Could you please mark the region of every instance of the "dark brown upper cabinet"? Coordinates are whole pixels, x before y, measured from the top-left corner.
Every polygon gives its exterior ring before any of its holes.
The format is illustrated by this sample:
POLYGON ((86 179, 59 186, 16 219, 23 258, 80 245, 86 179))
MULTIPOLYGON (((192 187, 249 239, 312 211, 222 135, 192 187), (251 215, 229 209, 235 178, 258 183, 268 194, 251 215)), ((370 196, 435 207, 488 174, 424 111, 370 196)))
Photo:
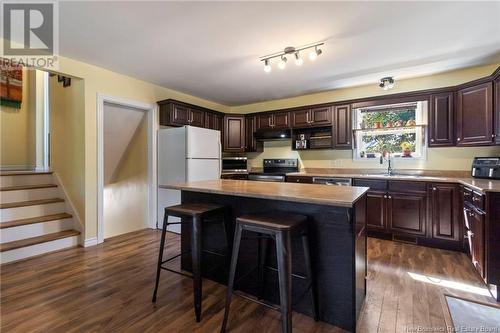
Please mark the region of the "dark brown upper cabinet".
POLYGON ((203 108, 173 100, 167 100, 158 102, 160 108, 159 113, 159 119, 160 125, 167 126, 181 126, 188 125, 200 127, 205 127, 205 122, 206 112, 203 108))
POLYGON ((205 127, 211 129, 222 131, 223 122, 223 118, 222 114, 211 112, 206 112, 205 115, 205 127))
POLYGON ((459 215, 461 210, 459 207, 459 190, 456 184, 447 184, 433 183, 428 185, 428 194, 430 209, 430 217, 432 234, 432 238, 437 239, 460 242, 462 233, 460 229, 461 228, 460 217, 459 215))
POLYGON ((321 107, 310 109, 299 110, 291 112, 291 124, 292 128, 316 127, 327 126, 332 125, 332 114, 331 107, 327 106, 328 107, 321 107))
POLYGON ((253 115, 249 115, 251 116, 246 116, 245 123, 246 138, 245 139, 246 146, 245 151, 250 152, 262 152, 263 150, 263 143, 256 140, 254 134, 254 133, 257 129, 257 117, 253 115))
POLYGON ((495 79, 494 84, 494 104, 495 112, 494 110, 495 128, 495 142, 496 144, 500 144, 500 76, 499 76, 495 79))
POLYGON ((486 145, 492 144, 493 140, 495 136, 493 130, 493 82, 484 83, 462 89, 457 92, 456 124, 457 146, 463 146, 486 145))
POLYGON ((290 128, 290 112, 268 112, 257 115, 257 129, 273 129, 290 128))
POLYGON ((431 95, 430 101, 429 116, 428 139, 428 147, 446 147, 455 145, 454 124, 454 96, 453 92, 448 92, 444 93, 431 95))
POLYGON ((333 117, 333 148, 340 149, 352 149, 353 130, 351 116, 351 106, 349 105, 334 106, 333 117))
POLYGON ((223 145, 223 150, 226 152, 244 152, 246 147, 245 140, 245 115, 224 115, 224 127, 223 136, 224 140, 223 145))

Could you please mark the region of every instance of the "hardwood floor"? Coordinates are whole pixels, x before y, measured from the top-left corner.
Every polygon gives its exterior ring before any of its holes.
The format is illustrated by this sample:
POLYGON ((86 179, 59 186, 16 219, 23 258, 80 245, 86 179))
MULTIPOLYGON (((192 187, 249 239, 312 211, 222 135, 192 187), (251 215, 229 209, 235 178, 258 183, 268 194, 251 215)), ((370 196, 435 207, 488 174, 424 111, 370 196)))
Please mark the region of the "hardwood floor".
MULTIPOLYGON (((223 314, 225 287, 204 279, 203 317, 201 323, 195 323, 192 305, 192 281, 182 276, 163 271, 156 306, 151 303, 160 233, 152 230, 144 230, 113 238, 96 247, 70 249, 20 262, 1 266, 1 332, 214 332, 218 332, 223 314)), ((369 262, 368 293, 364 308, 358 322, 359 332, 407 332, 406 326, 436 327, 445 325, 445 317, 441 297, 445 293, 492 303, 492 298, 453 288, 439 285, 443 280, 463 283, 473 287, 484 288, 465 255, 458 253, 369 238, 369 262)), ((233 332, 280 332, 279 314, 238 297, 234 297, 228 331, 233 332)), ((294 332, 343 332, 341 330, 325 323, 316 323, 309 317, 294 312, 293 322, 294 332)), ((169 233, 166 256, 178 252, 180 237, 169 233)))

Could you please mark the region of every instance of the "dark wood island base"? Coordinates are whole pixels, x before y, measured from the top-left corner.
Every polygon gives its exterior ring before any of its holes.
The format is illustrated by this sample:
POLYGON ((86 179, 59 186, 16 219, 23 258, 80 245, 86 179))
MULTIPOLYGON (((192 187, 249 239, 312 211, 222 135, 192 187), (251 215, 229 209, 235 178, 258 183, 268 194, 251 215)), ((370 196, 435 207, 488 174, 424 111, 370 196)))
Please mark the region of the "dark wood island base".
MULTIPOLYGON (((366 197, 363 193, 350 207, 257 198, 251 197, 197 192, 191 189, 182 191, 182 203, 216 203, 230 207, 226 229, 234 235, 234 222, 236 217, 246 214, 276 211, 308 215, 309 222, 312 262, 318 288, 319 319, 349 331, 356 331, 356 321, 366 295, 366 235, 365 231, 366 209, 366 197)), ((206 254, 203 259, 203 276, 220 283, 227 284, 229 259, 215 253, 224 253, 224 232, 215 224, 205 224, 203 231, 203 247, 212 250, 214 254, 206 254)), ((257 273, 258 243, 257 234, 243 234, 249 238, 241 242, 236 279, 236 289, 254 296, 258 294, 257 273)), ((275 251, 270 245, 265 276, 264 299, 275 304, 279 304, 278 285, 275 251)), ((293 310, 311 316, 312 310, 305 281, 297 277, 292 277, 293 310)), ((292 240, 292 273, 300 275, 305 275, 302 245, 299 238, 292 240)), ((190 250, 189 225, 183 225, 181 241, 182 252, 190 250)), ((191 261, 189 252, 181 258, 181 268, 187 271, 191 270, 191 261)))

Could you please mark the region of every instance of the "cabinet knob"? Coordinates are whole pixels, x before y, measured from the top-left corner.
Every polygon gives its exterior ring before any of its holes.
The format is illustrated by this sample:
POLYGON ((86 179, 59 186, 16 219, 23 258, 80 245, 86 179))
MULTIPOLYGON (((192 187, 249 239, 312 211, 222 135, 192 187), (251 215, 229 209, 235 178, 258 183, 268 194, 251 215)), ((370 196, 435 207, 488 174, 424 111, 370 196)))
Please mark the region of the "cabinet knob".
POLYGON ((392 196, 389 195, 388 198, 391 199, 392 199, 392 196))
POLYGON ((459 138, 457 138, 458 143, 461 139, 459 138))
POLYGON ((347 141, 347 144, 350 144, 350 141, 347 141))
POLYGON ((495 138, 496 136, 496 134, 492 134, 492 138, 495 138))
POLYGON ((384 194, 384 198, 387 198, 389 196, 385 195, 384 194))
POLYGON ((298 179, 295 181, 298 183, 301 181, 298 179))
POLYGON ((435 187, 432 188, 434 192, 435 191, 438 189, 435 187))
POLYGON ((434 142, 434 139, 429 140, 432 142, 434 142))

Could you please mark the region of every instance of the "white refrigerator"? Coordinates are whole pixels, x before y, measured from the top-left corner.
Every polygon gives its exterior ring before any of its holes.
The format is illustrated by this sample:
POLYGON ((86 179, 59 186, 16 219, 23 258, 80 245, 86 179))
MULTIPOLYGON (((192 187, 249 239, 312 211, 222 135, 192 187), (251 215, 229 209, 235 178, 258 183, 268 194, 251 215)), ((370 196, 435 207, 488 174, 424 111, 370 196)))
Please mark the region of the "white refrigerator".
MULTIPOLYGON (((158 186, 163 185, 186 182, 206 180, 219 179, 221 171, 221 139, 219 131, 196 127, 188 126, 162 129, 158 130, 158 186)), ((159 229, 163 226, 164 214, 164 207, 181 203, 181 191, 165 189, 159 187, 157 196, 158 200, 158 209, 157 216, 159 229)), ((180 225, 170 225, 167 230, 174 232, 180 233, 180 225)), ((169 217, 169 222, 179 222, 180 219, 173 217, 169 217)))

